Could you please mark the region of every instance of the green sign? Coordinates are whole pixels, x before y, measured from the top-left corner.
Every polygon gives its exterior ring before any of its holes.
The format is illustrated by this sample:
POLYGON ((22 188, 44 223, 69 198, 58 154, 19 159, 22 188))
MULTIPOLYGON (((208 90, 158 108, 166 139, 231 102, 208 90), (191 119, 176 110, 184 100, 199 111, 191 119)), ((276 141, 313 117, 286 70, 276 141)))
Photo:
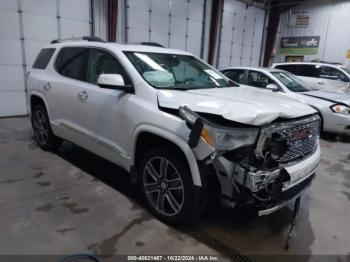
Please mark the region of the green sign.
POLYGON ((279 53, 281 54, 302 55, 313 55, 318 53, 318 49, 320 40, 320 36, 305 36, 301 37, 282 37, 281 40, 280 48, 279 53))

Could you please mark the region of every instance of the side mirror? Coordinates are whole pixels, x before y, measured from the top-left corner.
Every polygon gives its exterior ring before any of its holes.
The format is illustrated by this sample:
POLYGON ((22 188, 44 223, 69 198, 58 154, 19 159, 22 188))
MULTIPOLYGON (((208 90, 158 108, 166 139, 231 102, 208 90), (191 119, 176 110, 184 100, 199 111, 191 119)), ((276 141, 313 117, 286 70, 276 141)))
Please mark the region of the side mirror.
POLYGON ((266 89, 270 90, 274 92, 276 92, 280 89, 274 84, 268 84, 266 87, 266 89))
POLYGON ((132 86, 130 85, 126 85, 122 76, 123 75, 117 74, 102 74, 98 76, 97 84, 102 88, 118 90, 121 90, 129 93, 133 93, 134 90, 132 86))

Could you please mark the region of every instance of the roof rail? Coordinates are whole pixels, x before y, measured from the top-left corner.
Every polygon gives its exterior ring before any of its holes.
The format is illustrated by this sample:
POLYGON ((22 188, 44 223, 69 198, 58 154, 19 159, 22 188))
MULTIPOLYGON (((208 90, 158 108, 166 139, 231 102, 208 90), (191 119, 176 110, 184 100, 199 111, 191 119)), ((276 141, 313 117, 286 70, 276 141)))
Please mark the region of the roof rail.
POLYGON ((311 60, 311 62, 321 63, 325 64, 336 65, 341 65, 341 63, 336 62, 332 62, 320 60, 314 59, 316 60, 311 60))
POLYGON ((163 47, 164 49, 164 46, 158 43, 154 42, 140 42, 141 45, 145 45, 157 47, 163 47))
POLYGON ((69 41, 76 41, 83 40, 93 42, 100 42, 104 43, 106 42, 101 39, 101 38, 93 36, 85 36, 81 37, 74 37, 63 39, 55 39, 51 41, 51 44, 59 43, 69 41))

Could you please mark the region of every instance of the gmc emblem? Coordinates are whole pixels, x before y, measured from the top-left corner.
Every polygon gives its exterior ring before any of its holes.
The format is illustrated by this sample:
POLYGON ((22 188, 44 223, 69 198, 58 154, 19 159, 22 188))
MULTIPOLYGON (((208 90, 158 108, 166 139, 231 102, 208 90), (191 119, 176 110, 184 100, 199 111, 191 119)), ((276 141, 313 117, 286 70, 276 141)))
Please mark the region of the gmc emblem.
POLYGON ((302 140, 310 138, 311 134, 311 132, 310 128, 306 128, 306 129, 299 130, 292 132, 291 133, 289 139, 290 143, 291 142, 299 140, 302 140))

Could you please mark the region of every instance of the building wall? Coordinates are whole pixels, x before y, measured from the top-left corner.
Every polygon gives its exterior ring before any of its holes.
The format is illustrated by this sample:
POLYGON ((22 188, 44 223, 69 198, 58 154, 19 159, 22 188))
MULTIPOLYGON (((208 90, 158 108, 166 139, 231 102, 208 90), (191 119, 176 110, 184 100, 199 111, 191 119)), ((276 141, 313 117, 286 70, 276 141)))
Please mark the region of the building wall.
MULTIPOLYGON (((54 39, 61 38, 68 38, 74 36, 79 36, 90 35, 92 31, 92 10, 90 0, 0 0, 0 77, 1 81, 0 86, 0 116, 22 115, 27 113, 26 108, 26 95, 25 78, 27 73, 30 69, 40 49, 54 39)), ((105 0, 94 0, 94 11, 95 29, 96 35, 106 39, 106 22, 105 0)))
MULTIPOLYGON (((338 0, 308 0, 289 11, 282 14, 275 43, 275 49, 278 51, 280 44, 281 37, 292 36, 320 36, 320 45, 317 55, 304 55, 304 61, 309 61, 317 59, 330 62, 343 63, 346 58, 347 50, 350 49, 350 33, 349 29, 350 21, 350 1, 338 0), (291 12, 306 12, 310 18, 308 27, 288 27, 288 18, 291 12)), ((280 62, 285 61, 285 55, 278 54, 271 60, 274 62, 280 62)))
POLYGON ((232 0, 225 0, 224 5, 218 42, 218 46, 216 64, 217 68, 223 68, 231 66, 258 66, 262 48, 262 40, 264 28, 265 14, 265 10, 250 4, 245 3, 244 1, 232 0))
POLYGON ((184 50, 188 51, 198 56, 203 55, 204 41, 205 36, 203 32, 205 25, 205 10, 206 0, 193 0, 189 1, 185 0, 127 0, 125 8, 125 34, 124 38, 125 42, 137 43, 138 42, 156 42, 166 47, 184 50))

